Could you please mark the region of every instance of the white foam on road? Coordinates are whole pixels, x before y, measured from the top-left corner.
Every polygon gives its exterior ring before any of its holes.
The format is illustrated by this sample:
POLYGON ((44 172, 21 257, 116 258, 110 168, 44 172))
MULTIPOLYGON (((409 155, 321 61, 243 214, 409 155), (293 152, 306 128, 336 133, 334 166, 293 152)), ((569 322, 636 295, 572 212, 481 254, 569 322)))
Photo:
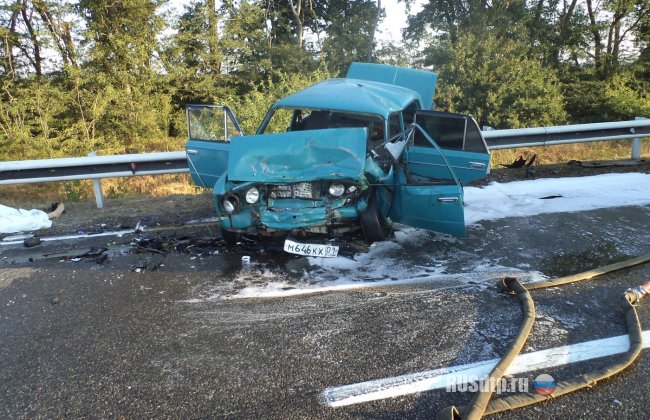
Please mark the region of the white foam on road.
POLYGON ((638 173, 616 173, 582 177, 556 178, 541 179, 501 183, 493 182, 483 188, 471 187, 464 188, 465 200, 465 220, 468 225, 484 220, 493 220, 511 217, 520 217, 551 213, 575 212, 606 208, 650 204, 650 174, 638 173))
MULTIPOLYGON (((360 383, 328 388, 323 391, 322 396, 324 402, 331 407, 339 407, 418 393, 443 388, 456 384, 464 383, 469 378, 482 378, 487 376, 500 359, 493 359, 474 363, 454 366, 394 377, 373 380, 360 383)), ((629 348, 629 339, 627 335, 613 337, 548 349, 519 355, 507 369, 506 375, 514 375, 526 372, 540 370, 622 353, 626 352, 629 348)), ((644 349, 650 347, 650 331, 644 331, 642 335, 644 349)))
POLYGON ((270 282, 266 284, 247 287, 242 289, 236 294, 229 297, 233 299, 258 298, 272 298, 305 295, 327 292, 338 292, 379 287, 393 287, 419 284, 424 285, 442 285, 442 288, 465 286, 469 284, 484 289, 505 276, 515 276, 524 283, 544 280, 548 278, 540 273, 535 271, 525 272, 518 269, 498 266, 481 266, 479 270, 462 273, 444 273, 444 267, 439 268, 439 274, 423 274, 419 276, 398 279, 368 280, 353 280, 343 279, 310 284, 294 284, 286 282, 270 282))

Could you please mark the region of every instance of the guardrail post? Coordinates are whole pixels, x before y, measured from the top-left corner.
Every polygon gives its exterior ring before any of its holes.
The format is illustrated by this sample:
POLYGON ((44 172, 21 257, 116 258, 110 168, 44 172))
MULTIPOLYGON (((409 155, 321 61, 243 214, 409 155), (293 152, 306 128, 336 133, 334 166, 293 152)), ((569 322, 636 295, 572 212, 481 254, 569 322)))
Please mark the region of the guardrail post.
MULTIPOLYGON (((634 160, 640 160, 641 154, 641 139, 642 138, 636 137, 632 139, 632 146, 631 159, 634 160)), ((634 120, 640 120, 647 119, 644 117, 640 117, 636 116, 634 120)))
MULTIPOLYGON (((98 209, 104 208, 104 203, 105 205, 101 184, 101 179, 93 179, 94 194, 95 196, 97 207, 98 209)), ((93 151, 88 154, 88 156, 96 156, 96 152, 93 151)))

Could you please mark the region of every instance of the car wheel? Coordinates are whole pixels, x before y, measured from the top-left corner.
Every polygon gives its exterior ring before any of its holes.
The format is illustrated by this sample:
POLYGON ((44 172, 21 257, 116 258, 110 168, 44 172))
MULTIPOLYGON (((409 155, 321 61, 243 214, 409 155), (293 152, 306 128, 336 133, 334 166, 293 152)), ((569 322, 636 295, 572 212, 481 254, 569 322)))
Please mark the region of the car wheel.
POLYGON ((365 240, 369 243, 377 242, 385 240, 387 237, 390 229, 387 220, 381 216, 377 208, 373 194, 369 199, 367 208, 362 212, 360 214, 360 221, 365 240))
POLYGON ((221 228, 220 233, 221 233, 221 237, 227 245, 236 245, 241 239, 241 235, 239 232, 235 232, 231 231, 221 228))

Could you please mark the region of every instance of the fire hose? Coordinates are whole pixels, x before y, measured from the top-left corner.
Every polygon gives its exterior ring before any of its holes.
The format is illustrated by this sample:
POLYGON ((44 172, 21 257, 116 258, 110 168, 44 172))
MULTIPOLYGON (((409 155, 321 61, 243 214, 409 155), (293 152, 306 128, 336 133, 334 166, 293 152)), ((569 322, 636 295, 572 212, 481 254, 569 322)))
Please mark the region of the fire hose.
POLYGON ((604 274, 645 263, 650 262, 650 253, 629 260, 604 266, 596 269, 564 277, 557 278, 542 282, 531 283, 523 285, 515 278, 507 277, 499 281, 497 287, 501 290, 517 296, 522 306, 523 317, 517 337, 510 345, 503 356, 485 380, 488 387, 477 392, 468 406, 443 408, 435 417, 440 420, 461 419, 479 419, 484 415, 489 415, 538 403, 588 387, 594 386, 597 382, 617 374, 632 364, 642 350, 642 328, 634 305, 640 302, 644 295, 650 293, 650 282, 632 289, 627 289, 623 296, 622 303, 630 345, 622 360, 609 366, 576 376, 571 379, 557 383, 555 390, 551 395, 525 393, 508 396, 490 401, 492 395, 496 389, 496 384, 505 374, 507 369, 522 349, 533 327, 535 316, 535 306, 529 291, 558 286, 592 279, 604 274))

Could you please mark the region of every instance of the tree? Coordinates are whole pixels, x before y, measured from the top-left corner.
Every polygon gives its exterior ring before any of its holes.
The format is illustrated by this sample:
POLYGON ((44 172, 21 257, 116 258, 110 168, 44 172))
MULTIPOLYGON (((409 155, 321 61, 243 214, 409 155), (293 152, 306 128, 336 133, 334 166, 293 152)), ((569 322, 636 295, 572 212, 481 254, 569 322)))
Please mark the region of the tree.
POLYGON ((34 6, 27 0, 15 0, 0 8, 1 18, 3 25, 1 34, 3 39, 4 73, 13 78, 19 72, 25 74, 32 71, 39 77, 43 74, 43 58, 42 53, 43 45, 40 33, 38 20, 35 16, 34 6))
POLYGON ((322 48, 322 53, 331 72, 342 72, 354 61, 371 61, 368 57, 374 50, 374 34, 377 23, 378 13, 381 13, 380 5, 375 5, 374 1, 368 0, 355 0, 351 1, 337 0, 329 0, 327 8, 323 14, 325 37, 322 48))
POLYGON ((590 24, 589 29, 591 33, 594 50, 593 56, 594 64, 601 78, 605 79, 615 73, 621 62, 621 56, 625 44, 635 32, 639 30, 650 15, 650 5, 647 1, 637 0, 617 0, 604 2, 600 4, 594 4, 593 0, 586 0, 590 24))
POLYGON ((61 16, 71 11, 66 6, 43 0, 33 0, 34 8, 39 14, 41 19, 48 29, 50 37, 53 41, 65 66, 78 67, 77 52, 72 37, 72 23, 63 19, 61 16))
POLYGON ((304 44, 303 40, 304 34, 304 29, 306 18, 309 14, 314 14, 313 8, 314 4, 313 0, 288 0, 289 5, 293 18, 296 29, 295 31, 297 36, 297 44, 300 49, 304 49, 304 44))
POLYGON ((526 57, 524 46, 512 40, 500 39, 487 32, 477 34, 465 34, 458 37, 455 48, 450 49, 448 62, 440 67, 440 76, 436 103, 439 108, 450 111, 468 113, 474 116, 481 125, 488 125, 497 128, 515 128, 527 126, 556 125, 565 121, 564 101, 555 72, 543 66, 539 61, 526 57))
POLYGON ((164 27, 164 20, 156 13, 158 8, 162 4, 162 0, 125 0, 118 2, 110 0, 79 0, 78 10, 85 21, 84 43, 88 46, 88 58, 84 67, 83 90, 98 92, 111 100, 111 105, 96 123, 99 130, 122 146, 124 151, 142 151, 142 139, 163 137, 169 132, 170 116, 170 95, 160 88, 158 77, 154 63, 155 57, 154 52, 159 51, 157 38, 164 27))

